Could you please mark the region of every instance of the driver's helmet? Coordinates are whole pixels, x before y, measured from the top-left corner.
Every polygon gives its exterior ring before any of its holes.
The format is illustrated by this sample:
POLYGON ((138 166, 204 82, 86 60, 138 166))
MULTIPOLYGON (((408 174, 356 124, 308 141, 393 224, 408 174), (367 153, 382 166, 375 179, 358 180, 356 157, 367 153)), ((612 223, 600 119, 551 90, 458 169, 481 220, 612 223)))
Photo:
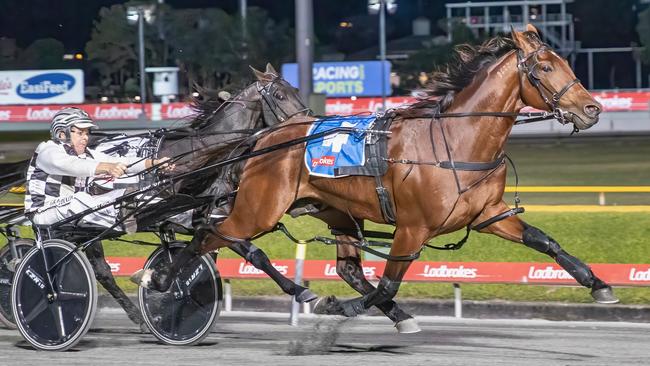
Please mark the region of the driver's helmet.
POLYGON ((63 142, 59 137, 59 132, 64 131, 66 142, 70 137, 70 129, 73 125, 78 128, 97 128, 97 126, 90 117, 87 112, 79 108, 73 107, 66 107, 57 112, 52 119, 50 130, 52 140, 63 142))

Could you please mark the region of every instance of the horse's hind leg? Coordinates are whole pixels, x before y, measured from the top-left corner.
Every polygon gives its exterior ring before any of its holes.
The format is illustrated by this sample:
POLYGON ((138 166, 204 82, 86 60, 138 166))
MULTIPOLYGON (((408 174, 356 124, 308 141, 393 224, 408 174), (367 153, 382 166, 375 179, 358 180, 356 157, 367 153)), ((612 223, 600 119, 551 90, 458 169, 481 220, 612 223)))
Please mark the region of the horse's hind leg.
POLYGON ((105 259, 103 248, 101 242, 95 242, 85 250, 85 253, 94 270, 96 279, 111 295, 125 311, 130 320, 139 325, 142 331, 147 331, 146 324, 142 319, 140 311, 127 296, 117 285, 111 271, 110 267, 105 259))
MULTIPOLYGON (((349 286, 362 295, 367 295, 376 289, 365 277, 361 261, 360 250, 352 245, 339 244, 337 247, 337 273, 349 286)), ((398 332, 403 333, 412 333, 420 331, 416 321, 412 316, 406 313, 399 307, 395 301, 391 300, 376 305, 387 317, 393 321, 398 332)), ((324 221, 333 229, 344 230, 356 229, 356 227, 349 217, 339 211, 329 209, 312 215, 324 221)), ((343 242, 355 241, 360 239, 347 235, 337 235, 336 239, 343 242)), ((363 221, 357 223, 361 229, 363 226, 363 221)), ((326 298, 320 301, 329 301, 326 298)))
MULTIPOLYGON (((363 295, 367 295, 377 289, 365 278, 361 261, 359 250, 351 246, 338 244, 337 249, 337 274, 356 291, 363 295)), ((395 326, 399 333, 412 333, 419 332, 420 329, 415 320, 411 315, 405 312, 393 300, 389 300, 375 305, 380 309, 385 315, 395 323, 395 326)), ((344 236, 337 236, 337 240, 354 240, 354 237, 344 236)))
POLYGON ((309 302, 314 300, 318 297, 308 289, 295 283, 283 275, 274 267, 266 254, 260 249, 247 240, 244 240, 231 243, 228 247, 259 269, 263 271, 287 294, 295 297, 296 301, 300 303, 309 302))
MULTIPOLYGON (((521 243, 540 252, 548 255, 552 258, 579 283, 584 286, 591 289, 591 294, 596 302, 608 304, 615 303, 619 301, 613 293, 612 288, 594 274, 592 270, 584 263, 577 258, 568 253, 552 238, 537 228, 526 223, 514 215, 508 218, 490 225, 483 230, 509 240, 521 243)), ((504 202, 501 205, 485 211, 483 215, 477 219, 475 223, 485 220, 509 209, 504 202)))
MULTIPOLYGON (((278 272, 271 264, 266 255, 247 240, 257 234, 273 229, 295 198, 295 191, 298 169, 293 169, 289 167, 282 167, 270 157, 260 164, 268 170, 280 171, 285 174, 262 174, 254 178, 255 171, 249 180, 243 180, 238 192, 232 212, 216 229, 204 227, 197 229, 193 239, 174 259, 174 263, 170 266, 147 271, 142 271, 131 277, 133 281, 144 287, 151 288, 161 291, 168 289, 177 272, 190 260, 195 256, 220 248, 228 246, 271 276, 282 288, 287 293, 296 295, 296 301, 311 301, 316 297, 313 293, 301 286, 296 285, 278 272), (272 168, 263 164, 275 164, 272 168)), ((257 166, 250 169, 254 170, 263 167, 257 166)), ((299 150, 297 157, 301 156, 299 150)))
MULTIPOLYGON (((377 287, 363 296, 358 298, 342 302, 336 301, 332 301, 325 305, 323 309, 325 313, 342 315, 347 316, 354 316, 365 313, 370 307, 389 302, 395 297, 401 284, 401 281, 413 260, 388 260, 384 273, 377 287)), ((407 229, 399 228, 396 230, 394 242, 390 252, 390 256, 409 256, 418 252, 426 239, 428 234, 427 229, 407 229)))

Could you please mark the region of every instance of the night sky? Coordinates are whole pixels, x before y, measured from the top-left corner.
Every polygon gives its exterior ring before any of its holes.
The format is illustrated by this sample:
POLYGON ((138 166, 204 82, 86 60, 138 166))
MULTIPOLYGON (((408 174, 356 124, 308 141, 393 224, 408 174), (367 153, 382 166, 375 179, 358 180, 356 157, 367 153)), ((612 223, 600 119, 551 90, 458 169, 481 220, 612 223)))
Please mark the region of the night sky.
MULTIPOLYGON (((100 8, 114 4, 127 2, 118 0, 0 0, 0 37, 16 38, 18 47, 25 48, 36 39, 50 37, 57 39, 63 43, 67 52, 81 51, 90 37, 91 30, 100 8)), ((629 0, 577 0, 568 7, 576 19, 576 38, 591 47, 616 46, 629 46, 637 37, 634 31, 634 24, 636 17, 634 10, 639 1, 629 0), (596 34, 599 29, 606 31, 596 34), (618 13, 613 15, 612 10, 618 13)), ((367 17, 367 0, 313 0, 315 17, 315 33, 321 44, 326 44, 334 39, 333 35, 340 21, 356 17, 367 17)), ((408 35, 411 31, 411 20, 420 14, 431 19, 434 26, 436 20, 445 17, 445 2, 464 2, 456 0, 397 0, 399 9, 396 14, 388 17, 389 40, 408 35)), ((293 27, 294 21, 294 0, 247 0, 248 6, 257 6, 266 9, 275 20, 287 19, 293 27)), ((238 12, 238 0, 165 0, 166 3, 175 8, 193 8, 220 7, 230 13, 238 12)))
MULTIPOLYGON (((18 47, 24 48, 37 39, 51 37, 63 42, 67 52, 83 50, 85 43, 89 40, 92 27, 100 8, 127 2, 115 0, 0 0, 0 37, 16 38, 18 47)), ((339 22, 355 15, 367 16, 367 4, 365 0, 314 0, 315 26, 316 36, 325 43, 330 40, 331 30, 336 28, 339 22)), ((398 13, 390 18, 394 31, 390 36, 397 37, 410 32, 410 20, 415 17, 419 7, 429 14, 434 14, 438 18, 444 15, 444 3, 439 1, 416 0, 406 1, 402 0, 398 13)), ((293 27, 294 21, 294 0, 247 0, 248 6, 257 6, 266 9, 272 18, 278 20, 287 19, 293 27)), ((166 0, 165 3, 175 8, 196 8, 219 7, 230 13, 238 12, 238 0, 166 0)))

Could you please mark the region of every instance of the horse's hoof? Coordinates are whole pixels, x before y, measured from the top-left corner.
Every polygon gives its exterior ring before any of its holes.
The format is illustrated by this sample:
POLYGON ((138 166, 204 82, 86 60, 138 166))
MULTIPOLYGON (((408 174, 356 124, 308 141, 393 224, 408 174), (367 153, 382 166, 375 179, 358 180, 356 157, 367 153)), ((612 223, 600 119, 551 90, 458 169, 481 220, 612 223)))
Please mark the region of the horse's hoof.
POLYGON ((150 332, 149 328, 145 322, 141 322, 139 325, 140 329, 140 331, 142 334, 146 334, 150 333, 150 332))
POLYGON ((340 313, 339 303, 335 296, 327 296, 325 297, 321 297, 315 302, 313 310, 313 314, 328 315, 332 315, 340 313))
POLYGON ((340 303, 339 305, 341 310, 339 314, 348 317, 355 317, 359 315, 365 314, 367 309, 364 306, 363 302, 363 298, 354 298, 340 303))
POLYGON ((150 289, 152 288, 152 277, 153 269, 141 269, 132 274, 130 281, 138 285, 138 286, 150 289))
POLYGON ((597 303, 606 304, 615 304, 619 302, 619 299, 614 295, 611 287, 607 286, 596 290, 592 290, 591 294, 594 299, 597 303))
POLYGON ((299 294, 295 296, 295 300, 299 303, 307 303, 315 300, 319 297, 318 296, 306 288, 302 288, 304 289, 299 294))
POLYGON ((10 272, 14 272, 15 274, 15 271, 18 266, 19 265, 22 258, 12 258, 7 264, 7 268, 10 272))
POLYGON ((421 330, 417 322, 414 318, 410 318, 403 320, 396 323, 395 326, 399 334, 404 334, 417 333, 421 331, 421 330))

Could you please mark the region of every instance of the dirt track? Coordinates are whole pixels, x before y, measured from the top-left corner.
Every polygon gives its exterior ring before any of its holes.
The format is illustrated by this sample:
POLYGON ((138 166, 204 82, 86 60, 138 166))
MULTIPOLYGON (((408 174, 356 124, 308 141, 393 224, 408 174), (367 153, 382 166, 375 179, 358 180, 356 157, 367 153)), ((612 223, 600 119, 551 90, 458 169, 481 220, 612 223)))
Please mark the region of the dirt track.
POLYGON ((650 354, 650 324, 579 322, 554 322, 534 320, 458 320, 451 318, 425 317, 418 319, 423 332, 399 336, 385 318, 373 317, 350 319, 309 317, 301 319, 300 327, 288 326, 286 314, 268 313, 223 313, 213 333, 198 347, 174 347, 159 344, 150 334, 140 334, 120 311, 103 309, 98 314, 92 329, 74 350, 62 353, 37 352, 30 348, 16 331, 0 329, 0 364, 45 365, 164 365, 168 364, 189 365, 340 365, 344 364, 403 365, 545 365, 647 365, 650 354))

